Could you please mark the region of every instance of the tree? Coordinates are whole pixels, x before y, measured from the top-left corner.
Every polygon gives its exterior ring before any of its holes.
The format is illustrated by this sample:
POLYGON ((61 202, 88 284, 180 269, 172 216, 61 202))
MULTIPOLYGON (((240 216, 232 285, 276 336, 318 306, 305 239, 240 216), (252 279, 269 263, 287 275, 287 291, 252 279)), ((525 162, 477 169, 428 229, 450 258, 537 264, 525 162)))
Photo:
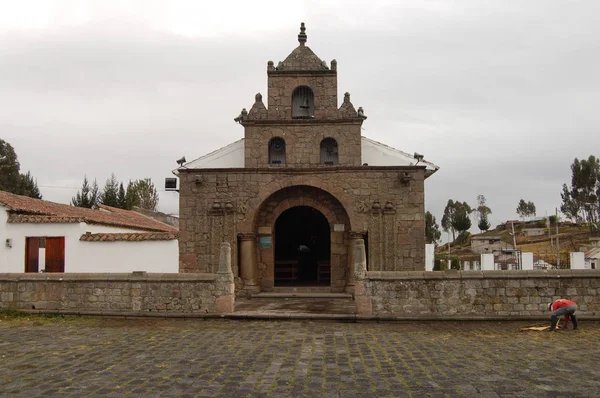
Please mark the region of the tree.
POLYGON ((561 206, 561 210, 567 217, 577 220, 584 220, 588 222, 593 223, 597 221, 600 214, 600 160, 591 154, 588 159, 584 159, 580 161, 576 158, 571 166, 572 175, 570 190, 564 183, 561 195, 563 202, 561 206))
POLYGON ((465 202, 454 201, 450 199, 447 203, 441 223, 444 231, 451 231, 453 236, 453 241, 456 241, 456 232, 463 232, 468 230, 471 226, 470 214, 474 210, 465 202))
POLYGON ((426 242, 429 243, 437 244, 441 237, 441 232, 434 216, 428 211, 427 211, 425 215, 425 228, 426 242))
POLYGON ((453 216, 452 223, 452 227, 457 231, 461 233, 466 231, 470 228, 472 224, 469 216, 472 211, 471 207, 465 202, 455 202, 455 210, 453 216))
POLYGON ((488 215, 484 213, 479 217, 478 227, 480 230, 481 231, 488 231, 491 226, 488 220, 487 216, 488 215))
POLYGON ((536 209, 535 204, 531 201, 530 200, 527 204, 527 210, 528 216, 536 216, 536 209))
POLYGON ((12 146, 7 142, 1 139, 0 140, 0 190, 14 193, 14 191, 19 184, 19 175, 20 165, 17 159, 17 156, 12 146))
POLYGON ((127 207, 126 192, 124 188, 122 181, 119 185, 117 199, 118 205, 117 207, 124 209, 128 209, 127 207))
POLYGON ((449 199, 445 208, 443 217, 441 223, 443 230, 447 232, 452 232, 452 240, 454 241, 456 237, 456 231, 452 225, 452 222, 455 210, 455 205, 453 200, 449 199))
POLYGON ((29 170, 26 174, 20 174, 20 190, 19 194, 27 196, 38 199, 42 199, 42 196, 37 185, 37 181, 34 180, 29 170))
POLYGON ((580 210, 579 203, 572 197, 569 189, 566 184, 563 184, 563 190, 561 194, 562 202, 560 210, 565 216, 575 222, 580 221, 580 210))
POLYGON ((84 178, 81 190, 77 192, 76 196, 72 198, 71 204, 76 207, 93 208, 97 205, 98 197, 98 185, 95 179, 91 187, 90 186, 87 179, 87 176, 84 176, 84 178))
POLYGON ((481 194, 477 196, 477 202, 478 206, 475 210, 475 217, 477 222, 478 228, 482 231, 487 231, 490 227, 488 219, 488 215, 492 213, 491 209, 486 205, 486 200, 485 195, 481 194), (485 229, 482 229, 481 226, 487 226, 485 229), (482 220, 486 220, 483 223, 482 220))
POLYGON ((518 204, 516 211, 519 217, 524 221, 524 219, 529 213, 529 209, 524 199, 521 199, 518 204))
POLYGON ((116 177, 113 172, 110 178, 107 179, 103 190, 99 197, 99 203, 108 206, 115 207, 119 207, 118 194, 119 184, 117 181, 116 177))
POLYGON ((25 174, 20 174, 20 165, 14 148, 7 142, 1 139, 0 140, 0 190, 5 191, 19 195, 23 195, 39 199, 43 198, 42 197, 36 182, 29 171, 25 174))
POLYGON ((158 193, 155 187, 150 178, 146 178, 142 180, 137 180, 134 184, 137 200, 137 206, 143 209, 152 211, 156 211, 158 207, 159 197, 158 193))

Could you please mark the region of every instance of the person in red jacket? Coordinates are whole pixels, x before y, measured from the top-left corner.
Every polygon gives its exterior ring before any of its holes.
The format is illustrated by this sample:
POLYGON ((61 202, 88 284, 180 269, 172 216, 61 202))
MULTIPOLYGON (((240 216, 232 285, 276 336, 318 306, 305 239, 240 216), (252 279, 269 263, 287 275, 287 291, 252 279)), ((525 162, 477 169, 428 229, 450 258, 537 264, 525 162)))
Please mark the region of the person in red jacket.
POLYGON ((549 304, 549 310, 552 311, 551 320, 551 326, 549 331, 556 331, 557 322, 559 317, 564 315, 565 322, 564 323, 564 327, 566 330, 568 323, 569 319, 571 319, 573 323, 573 328, 574 330, 578 328, 578 325, 576 317, 574 314, 577 309, 577 304, 571 300, 563 299, 559 299, 549 304))

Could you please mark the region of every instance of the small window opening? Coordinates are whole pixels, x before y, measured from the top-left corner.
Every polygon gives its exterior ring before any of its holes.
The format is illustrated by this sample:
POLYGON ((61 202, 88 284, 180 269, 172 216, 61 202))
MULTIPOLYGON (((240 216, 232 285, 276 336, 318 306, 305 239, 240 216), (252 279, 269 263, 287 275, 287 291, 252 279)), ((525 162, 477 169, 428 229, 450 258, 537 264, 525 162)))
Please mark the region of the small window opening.
POLYGON ((310 119, 314 118, 314 94, 311 88, 307 86, 298 86, 294 91, 292 95, 292 119, 310 119))
POLYGON ((270 140, 269 145, 269 164, 286 164, 286 151, 284 138, 276 137, 270 140))
POLYGON ((320 148, 321 164, 330 165, 334 165, 338 164, 338 146, 336 140, 332 138, 326 138, 321 141, 320 148))

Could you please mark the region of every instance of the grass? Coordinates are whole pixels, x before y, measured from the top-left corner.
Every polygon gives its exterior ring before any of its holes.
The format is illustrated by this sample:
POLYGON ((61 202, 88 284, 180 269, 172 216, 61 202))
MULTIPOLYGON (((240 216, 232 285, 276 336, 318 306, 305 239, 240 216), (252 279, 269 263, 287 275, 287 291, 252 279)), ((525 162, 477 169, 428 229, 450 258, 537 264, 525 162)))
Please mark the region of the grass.
POLYGON ((33 314, 15 310, 8 310, 0 310, 0 322, 26 323, 28 322, 45 323, 49 323, 59 321, 65 321, 66 319, 63 315, 57 314, 33 314))

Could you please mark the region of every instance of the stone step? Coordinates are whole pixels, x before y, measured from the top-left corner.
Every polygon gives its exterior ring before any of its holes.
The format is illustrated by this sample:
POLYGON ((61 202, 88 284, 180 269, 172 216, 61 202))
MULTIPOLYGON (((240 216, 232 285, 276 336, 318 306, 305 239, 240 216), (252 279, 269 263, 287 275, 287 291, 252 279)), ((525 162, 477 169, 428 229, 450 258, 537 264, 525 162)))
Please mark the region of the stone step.
POLYGON ((344 299, 353 300, 353 295, 346 293, 317 292, 296 292, 291 291, 287 292, 263 292, 251 295, 251 299, 259 298, 257 299, 264 298, 304 298, 308 299, 315 298, 340 299, 344 299))

